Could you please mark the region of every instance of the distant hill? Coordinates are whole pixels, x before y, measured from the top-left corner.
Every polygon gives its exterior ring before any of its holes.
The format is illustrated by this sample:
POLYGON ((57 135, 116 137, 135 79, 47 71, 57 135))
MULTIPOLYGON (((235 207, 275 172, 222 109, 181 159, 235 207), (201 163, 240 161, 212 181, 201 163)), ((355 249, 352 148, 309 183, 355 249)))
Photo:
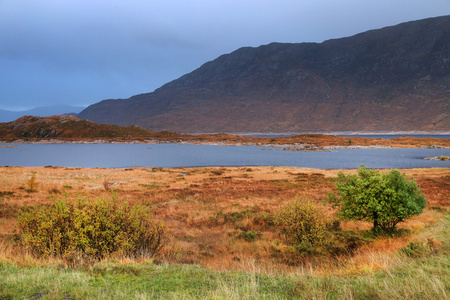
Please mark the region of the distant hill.
POLYGON ((70 115, 59 115, 48 117, 24 116, 14 121, 6 123, 0 123, 0 140, 28 139, 68 139, 81 140, 86 139, 90 140, 94 138, 108 139, 121 138, 138 139, 142 137, 152 136, 153 132, 135 126, 125 127, 120 127, 115 125, 103 124, 99 124, 86 120, 82 120, 70 115))
POLYGON ((329 40, 322 43, 301 43, 297 44, 275 43, 254 48, 242 48, 206 63, 196 70, 173 81, 152 92, 134 96, 128 99, 105 100, 90 106, 77 116, 97 122, 124 125, 136 125, 153 130, 167 130, 181 132, 223 132, 348 131, 409 131, 414 130, 429 131, 450 130, 450 15, 405 23, 358 34, 351 37, 329 40))
POLYGON ((37 107, 29 110, 21 111, 16 111, 4 110, 0 109, 0 122, 10 122, 15 120, 23 116, 29 115, 46 117, 56 115, 65 115, 70 114, 72 115, 77 114, 82 111, 85 107, 80 106, 60 105, 53 106, 37 107))

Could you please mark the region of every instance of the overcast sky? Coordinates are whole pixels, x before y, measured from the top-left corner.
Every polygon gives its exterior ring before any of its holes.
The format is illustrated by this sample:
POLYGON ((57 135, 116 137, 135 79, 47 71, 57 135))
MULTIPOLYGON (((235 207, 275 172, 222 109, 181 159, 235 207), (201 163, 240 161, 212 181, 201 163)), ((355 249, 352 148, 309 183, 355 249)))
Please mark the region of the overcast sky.
POLYGON ((150 92, 164 84, 194 70, 206 62, 244 46, 257 46, 274 42, 321 42, 328 39, 349 36, 360 32, 397 24, 402 22, 450 14, 450 0, 209 0, 0 0, 0 109, 22 110, 40 106, 62 104, 86 106, 108 98, 127 98, 136 94, 150 92))

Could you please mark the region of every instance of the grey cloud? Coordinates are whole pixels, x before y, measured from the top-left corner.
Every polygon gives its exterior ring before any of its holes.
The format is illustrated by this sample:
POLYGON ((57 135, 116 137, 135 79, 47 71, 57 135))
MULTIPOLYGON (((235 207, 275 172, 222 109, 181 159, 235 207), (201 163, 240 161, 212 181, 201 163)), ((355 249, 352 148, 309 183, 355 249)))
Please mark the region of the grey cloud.
POLYGON ((209 60, 243 46, 256 46, 273 42, 320 42, 326 39, 351 35, 363 31, 411 20, 446 14, 450 11, 450 2, 446 0, 434 0, 432 5, 426 0, 367 1, 355 0, 279 0, 213 0, 164 0, 159 1, 137 0, 94 0, 0 0, 0 108, 19 106, 31 107, 52 104, 89 104, 108 98, 128 97, 134 94, 152 91, 165 83, 193 70, 209 60))

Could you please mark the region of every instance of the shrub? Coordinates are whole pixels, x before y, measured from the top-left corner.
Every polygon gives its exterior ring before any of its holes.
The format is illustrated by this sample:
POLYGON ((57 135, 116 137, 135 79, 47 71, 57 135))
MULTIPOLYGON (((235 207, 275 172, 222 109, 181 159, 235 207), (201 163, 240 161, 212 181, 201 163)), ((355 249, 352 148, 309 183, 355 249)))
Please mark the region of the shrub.
POLYGON ((158 253, 168 240, 167 230, 163 224, 154 221, 148 208, 143 206, 130 206, 125 202, 120 202, 113 196, 109 199, 98 199, 94 201, 87 199, 80 199, 75 201, 59 200, 54 205, 46 205, 26 207, 22 208, 19 214, 18 223, 21 230, 20 235, 22 243, 37 256, 61 256, 76 253, 92 258, 100 259, 114 255, 120 255, 150 257, 158 253))
POLYGON ((260 232, 256 232, 252 230, 253 231, 243 231, 236 237, 242 239, 243 239, 248 242, 251 242, 256 240, 262 238, 262 234, 260 232))
POLYGON ((150 171, 152 172, 156 172, 161 171, 162 173, 163 169, 162 167, 152 167, 150 171))
POLYGON ((332 256, 349 255, 353 255, 358 248, 367 243, 370 242, 370 238, 366 238, 355 232, 349 231, 334 230, 330 232, 330 242, 325 245, 326 251, 332 256))
POLYGON ((430 238, 425 242, 413 241, 411 242, 406 246, 400 249, 406 256, 411 257, 420 257, 425 256, 437 251, 438 250, 440 246, 440 242, 439 242, 432 238, 430 238))
POLYGON ((51 194, 60 194, 61 193, 57 188, 53 188, 48 191, 50 195, 51 194))
POLYGON ((27 182, 27 187, 26 191, 32 193, 30 192, 35 192, 38 185, 37 181, 36 180, 36 175, 37 174, 33 173, 29 180, 27 182))
POLYGON ((300 250, 308 249, 322 245, 326 242, 327 236, 327 223, 324 211, 312 201, 308 199, 295 199, 279 211, 277 224, 281 225, 282 232, 286 240, 296 248, 300 250))
POLYGON ((110 191, 112 189, 110 188, 113 184, 111 183, 107 180, 106 179, 103 183, 103 187, 104 187, 106 191, 110 191))
POLYGON ((262 213, 258 215, 255 215, 253 219, 253 223, 262 227, 270 227, 276 225, 276 216, 273 215, 268 213, 262 213))
POLYGON ((378 170, 368 169, 363 165, 358 171, 358 175, 338 173, 338 181, 335 183, 339 196, 330 193, 328 200, 341 209, 338 214, 341 219, 354 220, 363 220, 373 222, 374 231, 381 230, 385 232, 392 233, 396 225, 414 215, 420 214, 425 206, 426 202, 424 197, 419 188, 413 180, 410 180, 397 170, 393 170, 389 173, 381 174, 378 170))

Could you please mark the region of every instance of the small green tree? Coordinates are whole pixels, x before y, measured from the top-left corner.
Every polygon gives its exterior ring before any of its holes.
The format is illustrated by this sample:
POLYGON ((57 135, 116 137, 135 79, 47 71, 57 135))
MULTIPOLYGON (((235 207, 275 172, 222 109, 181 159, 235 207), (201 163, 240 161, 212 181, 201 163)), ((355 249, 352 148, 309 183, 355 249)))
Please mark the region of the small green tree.
POLYGON ((335 187, 338 189, 338 195, 331 193, 328 198, 335 206, 340 208, 338 215, 341 219, 352 220, 360 220, 373 222, 374 231, 381 230, 387 232, 392 232, 397 224, 413 216, 421 213, 426 204, 425 198, 416 183, 397 170, 381 174, 378 170, 368 169, 363 164, 356 175, 352 174, 346 175, 340 171, 335 187))

